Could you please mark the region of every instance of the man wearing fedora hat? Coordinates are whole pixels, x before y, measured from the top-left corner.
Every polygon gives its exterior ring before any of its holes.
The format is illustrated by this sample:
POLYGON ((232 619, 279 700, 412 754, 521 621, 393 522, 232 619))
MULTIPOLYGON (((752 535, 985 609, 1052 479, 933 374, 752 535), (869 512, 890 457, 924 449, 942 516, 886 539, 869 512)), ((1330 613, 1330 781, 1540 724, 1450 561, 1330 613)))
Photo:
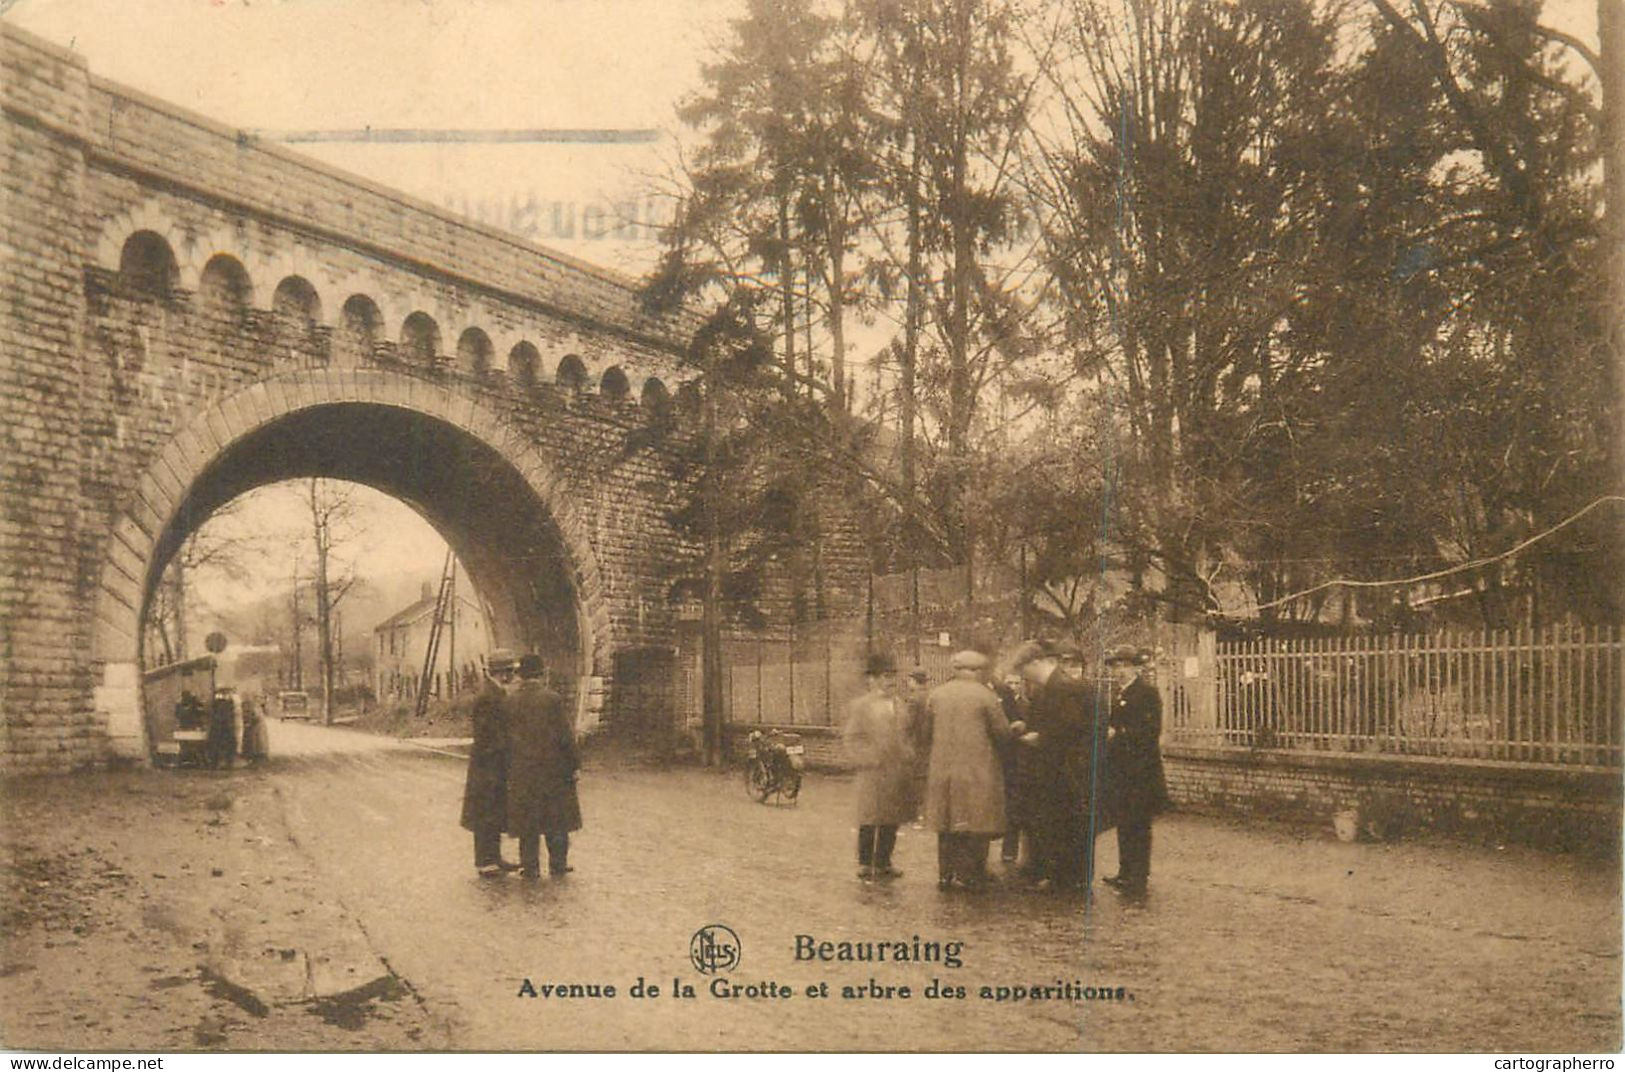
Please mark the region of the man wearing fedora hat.
POLYGON ((486 679, 472 706, 471 714, 473 741, 469 758, 460 824, 473 834, 476 869, 481 876, 492 877, 519 867, 501 859, 501 836, 505 827, 508 748, 504 700, 512 687, 517 660, 513 652, 500 648, 492 651, 487 658, 486 679))
POLYGON ((1020 648, 1011 662, 1024 677, 1029 695, 1028 732, 1020 740, 1029 750, 1028 820, 1033 852, 1028 876, 1044 889, 1088 892, 1093 878, 1093 846, 1100 816, 1098 770, 1101 744, 1104 738, 1105 699, 1096 689, 1061 669, 1065 650, 1045 641, 1030 641, 1020 648))
POLYGON ((869 655, 865 670, 866 691, 849 705, 843 730, 844 748, 857 769, 857 805, 859 877, 865 879, 889 879, 902 875, 891 863, 899 824, 911 820, 916 810, 912 783, 914 754, 908 714, 895 692, 896 666, 891 654, 879 652, 869 655))
POLYGON ((1116 818, 1120 871, 1104 880, 1123 894, 1144 894, 1149 880, 1153 816, 1166 808, 1168 797, 1160 749, 1162 706, 1159 691, 1144 677, 1147 655, 1132 647, 1123 646, 1112 651, 1105 660, 1118 685, 1118 693, 1111 709, 1107 747, 1108 798, 1116 818))

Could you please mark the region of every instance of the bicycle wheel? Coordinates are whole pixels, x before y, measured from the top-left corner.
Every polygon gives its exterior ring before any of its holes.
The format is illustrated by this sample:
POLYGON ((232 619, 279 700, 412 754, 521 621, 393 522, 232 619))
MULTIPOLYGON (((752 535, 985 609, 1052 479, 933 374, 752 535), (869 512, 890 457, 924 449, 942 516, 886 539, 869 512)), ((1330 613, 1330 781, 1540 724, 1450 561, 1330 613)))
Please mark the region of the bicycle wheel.
POLYGON ((802 783, 802 772, 794 770, 785 772, 778 788, 781 795, 784 799, 793 803, 797 800, 802 783))
POLYGON ((747 790, 751 797, 759 802, 764 802, 773 787, 771 777, 765 764, 759 759, 754 757, 747 761, 746 773, 747 790))

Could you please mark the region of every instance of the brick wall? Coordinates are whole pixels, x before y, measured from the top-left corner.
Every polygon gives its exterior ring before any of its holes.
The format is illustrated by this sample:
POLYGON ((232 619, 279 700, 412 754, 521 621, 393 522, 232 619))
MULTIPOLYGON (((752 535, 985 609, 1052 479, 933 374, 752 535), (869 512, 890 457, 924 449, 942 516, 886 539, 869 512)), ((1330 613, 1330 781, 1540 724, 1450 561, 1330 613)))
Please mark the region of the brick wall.
POLYGON ((1178 808, 1312 824, 1330 829, 1338 811, 1356 811, 1361 837, 1382 839, 1429 833, 1495 843, 1522 843, 1544 848, 1608 855, 1619 852, 1622 800, 1620 774, 1411 758, 1401 761, 1373 756, 1167 747, 1164 754, 1171 796, 1178 808))
POLYGON ((0 51, 0 87, 4 87, 4 222, 0 229, 6 311, 0 326, 0 395, 5 401, 5 419, 0 422, 0 562, 0 628, 3 632, 0 704, 5 711, 3 747, 11 770, 69 769, 100 760, 105 744, 93 708, 91 671, 84 661, 90 569, 80 541, 84 526, 76 456, 83 408, 80 361, 83 309, 85 159, 81 146, 63 133, 82 129, 88 110, 88 72, 81 61, 40 41, 7 37, 0 51))
POLYGON ((750 732, 757 730, 768 731, 774 729, 799 734, 806 750, 805 757, 807 769, 831 772, 843 772, 851 769, 844 752, 840 730, 835 727, 807 726, 784 726, 729 724, 724 729, 724 753, 733 765, 742 765, 748 754, 750 732))

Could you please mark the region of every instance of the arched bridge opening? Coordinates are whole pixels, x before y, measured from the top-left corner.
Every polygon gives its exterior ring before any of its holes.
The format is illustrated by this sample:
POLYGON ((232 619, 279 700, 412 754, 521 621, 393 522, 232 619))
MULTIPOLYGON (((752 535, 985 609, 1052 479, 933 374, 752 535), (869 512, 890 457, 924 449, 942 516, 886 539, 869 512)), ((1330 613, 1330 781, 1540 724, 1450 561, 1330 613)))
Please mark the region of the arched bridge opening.
POLYGON ((493 644, 541 654, 555 678, 578 692, 584 679, 610 664, 615 646, 591 547, 562 487, 541 459, 496 418, 466 402, 409 401, 413 386, 387 373, 336 380, 319 373, 302 373, 268 391, 264 383, 248 390, 259 402, 234 397, 199 417, 208 434, 185 431, 164 451, 139 486, 135 506, 115 528, 117 539, 99 594, 97 653, 103 661, 103 700, 111 714, 109 731, 134 752, 142 735, 139 667, 152 661, 142 649, 144 621, 164 572, 179 549, 222 506, 255 489, 291 479, 321 477, 369 486, 410 506, 446 540, 489 609, 493 644))
POLYGON ((291 478, 322 477, 367 485, 410 505, 445 538, 490 606, 493 637, 499 645, 540 652, 551 668, 573 679, 590 669, 590 649, 584 649, 577 581, 557 525, 548 508, 506 458, 460 429, 406 409, 364 403, 344 403, 311 407, 269 423, 231 445, 197 480, 159 541, 148 569, 144 598, 147 602, 174 552, 219 507, 256 488, 291 478))

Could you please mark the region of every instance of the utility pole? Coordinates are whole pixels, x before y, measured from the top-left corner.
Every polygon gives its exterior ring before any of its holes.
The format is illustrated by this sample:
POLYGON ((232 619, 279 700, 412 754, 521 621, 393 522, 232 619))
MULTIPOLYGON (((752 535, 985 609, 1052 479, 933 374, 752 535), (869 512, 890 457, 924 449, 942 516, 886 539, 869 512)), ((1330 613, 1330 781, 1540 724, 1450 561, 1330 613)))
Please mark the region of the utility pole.
POLYGON ((457 582, 456 561, 453 557, 450 579, 449 606, 449 616, 447 700, 454 698, 458 684, 458 666, 456 656, 457 594, 457 582))
MULTIPOLYGON (((426 711, 436 672, 442 628, 446 622, 448 598, 453 594, 456 558, 453 551, 448 548, 425 651, 425 660, 419 686, 416 707, 416 717, 422 718, 426 711)), ((449 684, 444 695, 449 700, 450 690, 449 684)))

